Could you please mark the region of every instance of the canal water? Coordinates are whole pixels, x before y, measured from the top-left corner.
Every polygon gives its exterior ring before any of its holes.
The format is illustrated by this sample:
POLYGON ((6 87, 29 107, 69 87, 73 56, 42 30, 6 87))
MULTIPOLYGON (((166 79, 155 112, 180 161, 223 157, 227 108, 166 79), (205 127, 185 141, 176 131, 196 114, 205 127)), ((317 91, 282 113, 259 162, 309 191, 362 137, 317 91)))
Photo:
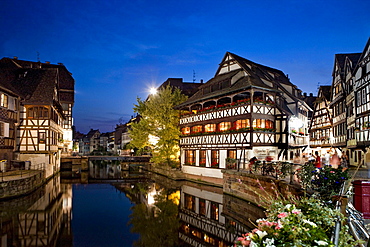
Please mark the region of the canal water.
POLYGON ((258 218, 263 217, 263 212, 253 204, 222 193, 222 188, 215 187, 182 181, 174 181, 158 175, 145 172, 140 170, 122 171, 118 165, 99 164, 89 168, 91 173, 72 172, 62 173, 48 181, 46 185, 29 195, 14 199, 0 202, 0 247, 21 246, 49 246, 78 247, 151 246, 155 247, 188 246, 232 246, 233 242, 237 237, 253 228, 253 223, 258 218))

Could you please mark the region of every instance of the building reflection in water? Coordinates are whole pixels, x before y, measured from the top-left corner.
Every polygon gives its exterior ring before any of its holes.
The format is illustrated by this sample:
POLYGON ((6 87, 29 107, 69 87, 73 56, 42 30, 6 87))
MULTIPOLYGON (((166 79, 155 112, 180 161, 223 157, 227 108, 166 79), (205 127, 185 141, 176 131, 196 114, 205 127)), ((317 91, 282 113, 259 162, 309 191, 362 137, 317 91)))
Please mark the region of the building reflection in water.
MULTIPOLYGON (((128 174, 126 179, 122 179, 112 182, 109 177, 105 185, 110 184, 116 188, 116 193, 124 193, 131 203, 120 210, 131 211, 130 219, 122 225, 130 224, 132 234, 140 234, 140 239, 136 242, 141 246, 231 246, 236 238, 254 228, 253 223, 256 219, 264 217, 263 211, 253 204, 247 202, 228 195, 223 194, 222 188, 203 185, 182 181, 173 181, 155 174, 147 174, 146 178, 133 178, 128 174)), ((0 202, 0 234, 1 240, 0 247, 17 246, 73 246, 73 230, 71 226, 72 219, 73 185, 77 179, 64 179, 62 184, 59 177, 54 177, 42 188, 27 196, 0 202)), ((100 175, 97 177, 106 177, 106 173, 95 170, 100 175)), ((100 166, 99 170, 110 171, 100 166)), ((107 215, 107 219, 115 216, 107 215)), ((122 208, 122 204, 116 205, 122 208)))
POLYGON ((30 195, 15 199, 1 202, 0 204, 1 218, 1 247, 14 246, 56 246, 62 227, 62 223, 66 227, 70 229, 71 203, 72 187, 61 186, 59 177, 54 177, 44 186, 30 195))

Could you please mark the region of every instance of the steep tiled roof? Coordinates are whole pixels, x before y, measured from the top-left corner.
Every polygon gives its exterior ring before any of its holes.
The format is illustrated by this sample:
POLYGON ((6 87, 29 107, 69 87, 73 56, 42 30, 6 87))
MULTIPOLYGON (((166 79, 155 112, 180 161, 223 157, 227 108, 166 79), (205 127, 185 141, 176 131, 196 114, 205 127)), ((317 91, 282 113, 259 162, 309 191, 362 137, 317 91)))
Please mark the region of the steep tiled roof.
POLYGON ((251 87, 256 88, 273 91, 279 91, 278 84, 286 84, 296 88, 296 86, 292 84, 282 71, 258 64, 234 54, 229 52, 227 52, 224 59, 228 56, 232 57, 240 67, 239 69, 235 69, 225 73, 220 73, 221 69, 221 65, 218 69, 215 76, 204 84, 200 86, 198 91, 185 102, 177 107, 181 107, 186 105, 191 104, 204 100, 211 99, 217 96, 218 97, 232 93, 236 93, 240 91, 243 91, 251 87), (208 88, 210 89, 223 82, 229 82, 228 86, 211 90, 204 90, 208 88), (233 76, 236 81, 231 83, 233 76))
POLYGON ((52 104, 55 99, 54 94, 56 86, 56 82, 57 74, 55 69, 36 69, 38 70, 30 69, 22 69, 23 73, 19 73, 20 76, 12 83, 13 85, 18 91, 27 104, 52 104))
POLYGON ((71 73, 69 72, 63 64, 55 64, 36 62, 21 60, 14 58, 2 58, 0 61, 0 66, 1 70, 8 72, 8 76, 12 76, 13 80, 17 78, 20 74, 24 73, 24 70, 55 70, 57 74, 58 89, 60 92, 59 94, 61 103, 62 102, 74 103, 74 80, 71 73))

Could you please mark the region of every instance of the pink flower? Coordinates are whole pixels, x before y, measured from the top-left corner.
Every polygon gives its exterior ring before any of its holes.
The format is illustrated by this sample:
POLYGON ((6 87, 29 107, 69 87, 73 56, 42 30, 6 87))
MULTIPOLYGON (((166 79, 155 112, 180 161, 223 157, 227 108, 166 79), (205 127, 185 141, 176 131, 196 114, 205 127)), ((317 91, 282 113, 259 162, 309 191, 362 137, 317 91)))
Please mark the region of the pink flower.
POLYGON ((292 210, 292 213, 295 214, 300 214, 302 212, 299 210, 292 210))
POLYGON ((283 218, 288 216, 288 213, 284 212, 277 215, 278 218, 283 218))

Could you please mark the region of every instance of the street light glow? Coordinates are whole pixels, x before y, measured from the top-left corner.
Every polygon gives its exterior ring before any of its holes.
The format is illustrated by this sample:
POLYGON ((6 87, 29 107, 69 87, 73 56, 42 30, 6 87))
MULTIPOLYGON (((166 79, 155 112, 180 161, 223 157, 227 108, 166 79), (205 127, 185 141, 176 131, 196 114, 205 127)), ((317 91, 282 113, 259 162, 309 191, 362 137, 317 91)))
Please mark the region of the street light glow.
POLYGON ((153 87, 151 88, 150 89, 150 94, 155 95, 157 93, 157 89, 153 87))

